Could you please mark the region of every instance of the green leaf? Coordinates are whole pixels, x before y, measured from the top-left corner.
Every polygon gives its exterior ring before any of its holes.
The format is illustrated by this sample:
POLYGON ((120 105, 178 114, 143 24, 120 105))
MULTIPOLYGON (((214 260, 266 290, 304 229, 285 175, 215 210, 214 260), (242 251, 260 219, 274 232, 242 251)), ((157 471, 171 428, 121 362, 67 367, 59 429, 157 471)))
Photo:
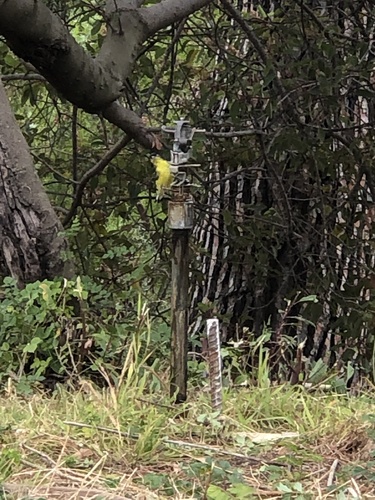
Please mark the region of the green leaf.
POLYGON ((254 488, 246 484, 242 483, 238 483, 230 487, 228 491, 237 498, 239 499, 243 499, 252 498, 256 491, 254 488))
POLYGON ((317 383, 321 381, 326 375, 327 371, 327 367, 322 359, 319 359, 315 364, 312 369, 308 376, 308 381, 312 383, 317 383))
POLYGON ((28 344, 27 343, 23 350, 24 353, 34 353, 37 349, 40 343, 42 343, 42 339, 38 337, 34 337, 28 344))
POLYGON ((91 35, 94 36, 99 32, 102 26, 102 22, 99 20, 95 22, 91 30, 91 35))
POLYGON ((277 486, 277 490, 283 493, 293 493, 293 488, 292 490, 289 486, 282 483, 279 483, 277 486))
POLYGON ((230 107, 230 116, 233 122, 235 123, 239 121, 240 119, 241 102, 238 100, 237 100, 233 102, 233 103, 230 107))
POLYGON ((8 52, 4 59, 5 64, 13 68, 17 67, 19 64, 19 60, 14 57, 10 52, 8 52))
POLYGON ((223 217, 225 225, 231 225, 233 221, 233 217, 230 211, 228 210, 223 210, 223 217))
POLYGON ((49 302, 51 296, 50 295, 50 289, 48 284, 46 283, 42 283, 38 286, 42 289, 42 296, 45 301, 45 302, 49 302))
POLYGON ((316 295, 309 295, 304 297, 297 301, 300 303, 307 302, 319 303, 316 295))
POLYGON ((193 64, 195 60, 197 55, 198 55, 199 51, 198 49, 191 49, 188 53, 186 57, 186 62, 188 65, 192 65, 193 64))
POLYGON ((220 487, 215 485, 210 485, 207 491, 207 498, 211 500, 230 500, 232 496, 220 487))

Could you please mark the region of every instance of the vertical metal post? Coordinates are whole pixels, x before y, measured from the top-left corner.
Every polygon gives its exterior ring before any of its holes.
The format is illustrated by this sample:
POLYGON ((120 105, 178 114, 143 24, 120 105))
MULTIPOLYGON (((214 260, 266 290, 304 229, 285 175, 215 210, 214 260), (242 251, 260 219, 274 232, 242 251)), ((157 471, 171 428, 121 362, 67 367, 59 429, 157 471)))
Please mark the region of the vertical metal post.
POLYGON ((172 231, 172 284, 171 307, 172 322, 171 329, 171 373, 170 394, 176 398, 176 403, 181 403, 187 400, 187 380, 188 326, 188 304, 189 282, 189 236, 190 230, 186 229, 176 229, 172 231))

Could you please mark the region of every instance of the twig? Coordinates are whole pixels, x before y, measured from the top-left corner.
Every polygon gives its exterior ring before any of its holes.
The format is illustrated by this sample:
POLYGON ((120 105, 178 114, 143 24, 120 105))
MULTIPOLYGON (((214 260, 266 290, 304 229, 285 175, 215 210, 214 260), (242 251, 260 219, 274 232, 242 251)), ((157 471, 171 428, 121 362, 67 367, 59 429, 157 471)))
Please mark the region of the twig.
POLYGON ((84 190, 88 182, 95 176, 102 172, 105 168, 119 153, 131 140, 130 136, 125 135, 108 151, 104 155, 94 166, 83 175, 77 186, 74 200, 70 209, 63 222, 64 227, 69 224, 69 223, 76 214, 78 207, 80 206, 84 190))
POLYGON ((358 484, 352 476, 351 481, 353 488, 348 488, 349 491, 354 491, 354 495, 352 492, 352 496, 355 498, 361 499, 362 497, 360 489, 358 485, 358 484))
POLYGON ((333 485, 335 474, 339 463, 339 459, 335 459, 332 464, 330 468, 330 469, 327 481, 327 487, 331 487, 333 485))
POLYGON ((257 36, 250 23, 242 17, 242 13, 232 5, 229 0, 220 0, 225 10, 237 23, 247 36, 258 54, 264 65, 273 71, 274 77, 273 82, 278 95, 280 98, 278 105, 285 103, 284 109, 290 113, 293 117, 298 125, 302 126, 303 125, 301 118, 298 113, 293 102, 290 97, 290 93, 287 93, 281 80, 276 62, 270 59, 261 41, 257 36))
POLYGON ((33 453, 38 455, 44 459, 48 464, 52 466, 56 466, 56 462, 48 455, 45 453, 35 449, 25 444, 23 444, 22 447, 27 450, 33 453))
POLYGON ((181 36, 184 27, 186 22, 186 18, 183 18, 179 24, 171 42, 168 47, 164 55, 164 59, 162 64, 158 72, 154 76, 153 80, 149 88, 146 93, 144 103, 142 103, 142 111, 143 113, 146 109, 150 98, 153 93, 158 85, 159 81, 165 70, 168 63, 168 59, 172 52, 176 43, 177 43, 181 36))
POLYGON ((73 188, 73 192, 75 193, 77 188, 76 183, 77 185, 78 178, 77 174, 78 170, 78 115, 78 110, 77 106, 73 106, 72 123, 72 175, 74 183, 73 188))
POLYGON ((33 73, 25 73, 27 74, 19 73, 14 73, 16 74, 2 75, 0 78, 3 82, 16 81, 16 80, 29 81, 37 81, 46 82, 46 80, 42 75, 33 73))
MULTIPOLYGON (((200 449, 215 453, 221 455, 231 456, 245 461, 260 464, 268 463, 267 461, 254 457, 234 452, 211 446, 202 444, 164 438, 162 442, 170 445, 200 449)), ((93 426, 88 424, 69 421, 63 421, 65 425, 81 428, 89 428, 113 434, 115 434, 135 440, 139 439, 139 434, 136 434, 119 431, 115 429, 108 428, 101 426, 93 426)), ((286 465, 275 462, 269 462, 275 465, 283 466, 286 465)))
POLYGON ((74 183, 75 181, 67 177, 66 177, 57 170, 50 166, 48 162, 44 159, 36 154, 32 152, 32 156, 38 161, 42 163, 53 173, 64 180, 68 183, 74 183))
POLYGON ((43 470, 46 468, 39 465, 22 458, 21 457, 20 462, 28 467, 29 467, 33 469, 37 468, 39 470, 43 470))
POLYGON ((67 421, 62 422, 66 425, 81 428, 88 428, 101 431, 104 432, 115 434, 134 440, 138 440, 139 438, 139 434, 125 432, 110 428, 109 428, 102 426, 91 426, 93 425, 78 422, 68 421, 67 421))

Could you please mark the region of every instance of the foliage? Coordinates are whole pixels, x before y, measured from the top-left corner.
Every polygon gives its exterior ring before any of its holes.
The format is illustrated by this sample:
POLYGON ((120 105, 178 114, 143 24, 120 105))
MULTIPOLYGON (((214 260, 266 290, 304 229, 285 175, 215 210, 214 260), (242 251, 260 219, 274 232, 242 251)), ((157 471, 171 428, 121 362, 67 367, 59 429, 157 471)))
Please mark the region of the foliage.
MULTIPOLYGON (((220 318, 223 340, 224 413, 211 412, 204 352, 189 357, 189 402, 176 408, 167 395, 170 321, 170 235, 166 222, 166 204, 154 202, 155 174, 147 153, 131 142, 103 167, 99 164, 121 137, 120 132, 101 117, 86 114, 72 106, 0 41, 2 76, 15 113, 31 149, 39 175, 62 222, 71 247, 66 258, 74 262, 78 276, 73 280, 36 281, 19 290, 11 278, 4 276, 0 288, 0 382, 3 392, 0 408, 0 480, 6 498, 11 498, 13 485, 25 475, 38 498, 50 497, 54 486, 65 487, 67 497, 86 487, 81 496, 90 496, 93 487, 103 499, 109 494, 153 498, 203 498, 214 500, 238 500, 244 498, 348 498, 351 484, 371 499, 374 495, 373 394, 351 397, 347 390, 357 377, 374 375, 373 182, 374 133, 372 28, 375 12, 371 2, 320 2, 278 2, 219 2, 156 34, 144 44, 120 100, 144 118, 147 125, 159 127, 183 116, 208 133, 194 136, 194 161, 202 165, 187 172, 194 183, 196 225, 191 241, 192 261, 191 348, 201 352, 201 319, 215 314, 220 318), (337 468, 333 486, 326 486, 334 456, 347 465, 337 468), (50 389, 48 398, 42 397, 35 389, 50 389)), ((105 37, 103 1, 45 1, 89 53, 95 56, 105 37)), ((168 148, 170 137, 161 137, 168 148)))
MULTIPOLYGON (((192 300, 191 315, 193 343, 199 343, 200 320, 210 309, 219 315, 228 344, 223 351, 234 379, 243 372, 245 358, 258 381, 265 361, 274 367, 262 371, 273 379, 288 379, 300 348, 307 364, 298 375, 315 384, 340 371, 340 391, 357 375, 374 375, 373 227, 374 188, 372 184, 374 148, 371 28, 375 14, 372 2, 362 2, 359 12, 347 1, 325 7, 315 2, 275 2, 272 10, 267 2, 235 3, 237 14, 215 4, 148 39, 125 86, 123 97, 129 107, 142 114, 150 127, 169 123, 185 115, 194 126, 215 132, 215 137, 196 136, 193 146, 195 159, 203 166, 192 171, 196 203, 196 228, 193 241, 192 300), (268 333, 266 361, 253 352, 254 343, 262 342, 266 325, 268 333), (301 296, 317 296, 317 301, 301 302, 301 296), (238 348, 248 353, 241 358, 232 352, 238 348), (239 130, 242 136, 227 136, 239 130)), ((131 320, 120 327, 109 324, 123 311, 111 313, 107 302, 136 304, 138 287, 146 297, 151 316, 168 320, 169 286, 169 237, 164 206, 154 203, 154 173, 146 153, 131 143, 113 161, 88 181, 76 216, 65 219, 77 194, 77 184, 120 137, 119 130, 100 119, 75 109, 44 82, 30 78, 24 66, 4 43, 0 45, 0 63, 12 105, 32 150, 38 172, 70 238, 71 254, 80 275, 90 277, 88 315, 94 332, 104 339, 123 339, 132 328, 131 320), (95 299, 90 290, 98 286, 107 297, 95 299), (105 311, 105 320, 95 317, 98 310, 105 311)), ((102 2, 46 2, 92 55, 103 41, 104 21, 102 2)), ((62 327, 63 318, 73 319, 72 309, 59 303, 45 321, 37 319, 36 305, 25 322, 42 342, 36 340, 26 349, 51 353, 56 343, 52 329, 62 327), (47 343, 40 331, 47 322, 50 328, 47 343)), ((29 356, 20 351, 10 359, 11 370, 17 372, 29 356)), ((21 306, 27 298, 15 298, 16 324, 22 324, 21 306)), ((39 284, 27 287, 28 293, 40 295, 39 284)), ((31 372, 38 378, 45 368, 34 366, 31 372)), ((38 361, 51 367, 50 354, 38 361)), ((62 293, 64 285, 50 284, 62 293)), ((114 347, 110 363, 119 355, 114 347)), ((21 340, 23 350, 29 341, 21 340)), ((61 371, 58 361, 53 370, 61 371)))
POLYGON ((106 288, 86 277, 82 279, 78 277, 75 281, 59 280, 30 283, 22 290, 18 289, 14 280, 6 277, 1 288, 4 297, 0 302, 0 380, 3 384, 9 376, 17 382, 17 387, 20 392, 29 392, 34 384, 45 381, 49 385, 51 381, 74 380, 80 375, 106 371, 117 380, 130 358, 134 339, 138 338, 139 346, 148 358, 153 355, 150 365, 158 366, 158 356, 165 355, 167 336, 165 329, 155 320, 153 332, 153 344, 150 345, 148 310, 142 299, 141 291, 131 287, 115 295, 106 288))
MULTIPOLYGON (((364 166, 373 154, 373 128, 367 134, 367 116, 373 121, 371 104, 363 97, 372 92, 368 84, 371 68, 366 53, 366 35, 360 33, 361 23, 366 23, 366 17, 354 18, 349 4, 344 2, 344 14, 333 7, 320 10, 313 1, 307 6, 291 1, 270 9, 264 1, 264 9, 255 13, 251 9, 232 15, 231 22, 213 8, 213 18, 202 23, 218 26, 227 43, 209 39, 217 51, 217 73, 208 72, 205 78, 200 77, 200 92, 196 94, 194 121, 209 127, 213 123, 204 120, 217 103, 226 103, 216 120, 225 130, 248 129, 249 135, 235 141, 231 139, 216 140, 211 152, 214 165, 207 180, 229 177, 225 182, 217 182, 215 197, 208 192, 202 199, 202 226, 218 214, 217 228, 202 243, 207 251, 199 263, 201 267, 215 266, 210 285, 202 285, 204 299, 228 318, 225 332, 230 338, 235 336, 236 322, 260 334, 265 324, 269 324, 279 344, 282 333, 305 342, 304 354, 314 360, 322 357, 329 367, 356 357, 362 371, 371 372, 369 362, 374 345, 372 288, 368 264, 373 257, 371 206, 373 201, 371 174, 364 166), (302 290, 305 295, 316 294, 318 301, 305 304, 295 302, 284 319, 285 302, 293 299, 302 290), (345 26, 354 35, 350 42, 341 32, 345 26), (309 322, 296 322, 293 318, 302 314, 309 322), (215 234, 219 237, 220 245, 213 247, 215 234), (357 74, 354 82, 347 74, 357 74), (355 54, 362 53, 360 64, 355 54), (211 248, 217 248, 214 257, 210 252, 211 248), (231 288, 228 283, 242 283, 231 288)), ((372 19, 374 6, 367 5, 367 13, 372 19)))

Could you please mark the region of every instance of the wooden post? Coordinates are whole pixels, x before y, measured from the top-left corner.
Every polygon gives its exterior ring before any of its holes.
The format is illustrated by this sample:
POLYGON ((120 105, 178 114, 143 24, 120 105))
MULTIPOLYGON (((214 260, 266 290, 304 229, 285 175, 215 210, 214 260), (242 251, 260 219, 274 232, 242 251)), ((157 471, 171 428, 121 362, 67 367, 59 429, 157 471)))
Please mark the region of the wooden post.
POLYGON ((187 375, 188 331, 188 309, 189 303, 188 299, 189 289, 189 229, 172 229, 172 279, 171 302, 172 327, 171 336, 171 375, 170 394, 176 397, 176 403, 181 403, 187 400, 187 375))

